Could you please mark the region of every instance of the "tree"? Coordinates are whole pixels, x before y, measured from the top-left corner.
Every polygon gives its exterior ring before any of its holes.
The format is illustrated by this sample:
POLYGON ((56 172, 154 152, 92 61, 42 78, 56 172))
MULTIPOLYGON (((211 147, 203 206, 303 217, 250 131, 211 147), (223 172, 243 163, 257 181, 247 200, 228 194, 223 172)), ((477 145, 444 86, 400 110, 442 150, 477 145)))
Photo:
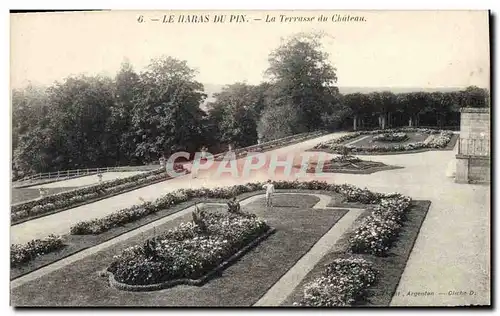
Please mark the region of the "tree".
POLYGON ((114 90, 115 103, 111 109, 111 115, 108 126, 111 132, 110 147, 116 152, 115 156, 116 164, 128 164, 133 160, 136 147, 134 141, 134 131, 132 127, 132 118, 134 107, 134 103, 136 99, 142 97, 138 94, 139 82, 139 76, 134 71, 127 59, 122 63, 121 68, 115 77, 114 90))
POLYGON ((196 71, 188 66, 186 61, 182 61, 171 57, 161 57, 153 60, 144 72, 140 74, 139 93, 141 97, 135 99, 132 120, 134 131, 134 141, 137 145, 135 155, 143 161, 152 161, 164 154, 168 155, 177 151, 185 151, 192 152, 200 147, 204 129, 202 125, 205 113, 200 109, 200 105, 206 96, 203 92, 203 85, 195 80, 196 71))
POLYGON ((27 133, 32 129, 39 125, 46 125, 48 121, 49 105, 48 96, 44 87, 37 86, 30 84, 27 87, 21 90, 15 88, 12 92, 12 153, 18 147, 19 138, 27 133))
POLYGON ((269 59, 270 65, 266 72, 270 77, 273 87, 270 91, 274 92, 272 106, 286 106, 292 111, 296 113, 301 126, 305 127, 309 132, 321 126, 321 115, 330 104, 331 100, 331 87, 337 82, 336 70, 329 62, 327 53, 321 51, 321 34, 308 34, 300 33, 283 42, 279 47, 270 54, 269 59))
POLYGON ((261 86, 253 86, 242 83, 237 83, 225 86, 220 93, 215 94, 216 100, 208 105, 210 117, 216 122, 219 127, 219 135, 221 143, 232 143, 238 147, 244 147, 252 145, 257 142, 257 123, 258 117, 264 106, 264 94, 265 88, 261 86))
POLYGON ((371 115, 373 107, 370 99, 369 95, 360 93, 351 93, 353 94, 348 94, 343 97, 342 101, 345 106, 350 109, 352 114, 353 120, 353 129, 356 130, 363 126, 365 116, 371 115))
POLYGON ((258 125, 258 133, 262 141, 269 141, 307 131, 307 127, 303 125, 302 119, 294 109, 293 105, 286 104, 284 105, 267 107, 263 112, 258 125))
POLYGON ((490 98, 488 90, 480 88, 476 86, 468 86, 465 90, 461 91, 460 98, 459 102, 460 102, 461 107, 488 107, 490 102, 489 98, 490 98))
POLYGON ((408 126, 412 127, 419 126, 419 117, 422 112, 424 112, 427 107, 430 100, 428 93, 422 92, 413 92, 409 93, 405 93, 398 95, 397 99, 399 105, 403 109, 404 113, 408 116, 408 126))

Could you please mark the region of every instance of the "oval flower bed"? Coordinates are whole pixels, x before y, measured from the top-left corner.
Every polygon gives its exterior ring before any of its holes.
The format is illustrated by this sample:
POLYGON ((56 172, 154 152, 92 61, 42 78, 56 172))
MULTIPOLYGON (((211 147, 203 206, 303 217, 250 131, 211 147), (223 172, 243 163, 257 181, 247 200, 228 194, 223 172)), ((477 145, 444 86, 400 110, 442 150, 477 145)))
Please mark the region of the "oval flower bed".
POLYGON ((149 290, 163 288, 183 283, 192 284, 215 269, 226 260, 250 243, 270 230, 269 226, 262 220, 251 214, 241 214, 212 212, 203 214, 199 219, 194 214, 192 222, 184 223, 158 237, 148 240, 143 244, 128 248, 118 255, 107 269, 118 288, 129 290, 149 290))
MULTIPOLYGON (((65 209, 89 201, 123 192, 135 187, 152 183, 162 179, 168 179, 168 173, 162 168, 125 178, 121 178, 87 187, 77 189, 52 195, 46 196, 42 198, 26 202, 11 206, 11 220, 14 224, 26 218, 35 217, 61 209, 65 209)), ((177 171, 183 170, 182 165, 174 165, 177 171)))
POLYGON ((357 299, 363 295, 364 290, 370 286, 375 282, 377 274, 371 262, 363 259, 348 258, 346 259, 337 259, 326 266, 323 275, 305 285, 304 290, 304 296, 302 300, 293 304, 295 306, 320 307, 328 307, 351 306, 357 299))
POLYGON ((12 244, 10 248, 10 261, 12 267, 16 267, 27 263, 33 260, 37 257, 60 249, 64 247, 65 245, 61 237, 62 236, 50 235, 48 237, 41 239, 37 239, 30 241, 26 244, 12 244))
POLYGON ((373 141, 392 142, 400 142, 408 140, 409 138, 407 134, 403 132, 398 132, 400 133, 385 133, 379 134, 373 137, 373 141))

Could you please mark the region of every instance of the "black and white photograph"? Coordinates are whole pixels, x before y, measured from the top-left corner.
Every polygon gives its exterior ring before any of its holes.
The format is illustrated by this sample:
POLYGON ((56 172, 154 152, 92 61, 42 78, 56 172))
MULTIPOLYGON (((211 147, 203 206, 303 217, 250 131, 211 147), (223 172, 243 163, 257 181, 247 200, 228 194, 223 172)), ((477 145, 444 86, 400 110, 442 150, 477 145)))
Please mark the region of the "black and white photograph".
POLYGON ((491 306, 491 133, 490 12, 486 10, 285 10, 281 11, 243 10, 91 10, 51 12, 10 12, 10 227, 10 271, 10 306, 17 307, 285 307, 289 309, 351 307, 446 307, 491 306))

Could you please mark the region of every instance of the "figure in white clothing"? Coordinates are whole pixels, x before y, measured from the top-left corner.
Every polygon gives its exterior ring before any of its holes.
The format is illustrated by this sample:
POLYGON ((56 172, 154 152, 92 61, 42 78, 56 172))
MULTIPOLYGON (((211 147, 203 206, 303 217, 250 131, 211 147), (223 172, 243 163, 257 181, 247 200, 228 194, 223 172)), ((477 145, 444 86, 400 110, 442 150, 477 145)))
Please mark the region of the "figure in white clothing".
POLYGON ((263 185, 263 188, 266 189, 266 207, 273 207, 272 200, 272 196, 275 191, 274 184, 269 179, 267 183, 263 185))

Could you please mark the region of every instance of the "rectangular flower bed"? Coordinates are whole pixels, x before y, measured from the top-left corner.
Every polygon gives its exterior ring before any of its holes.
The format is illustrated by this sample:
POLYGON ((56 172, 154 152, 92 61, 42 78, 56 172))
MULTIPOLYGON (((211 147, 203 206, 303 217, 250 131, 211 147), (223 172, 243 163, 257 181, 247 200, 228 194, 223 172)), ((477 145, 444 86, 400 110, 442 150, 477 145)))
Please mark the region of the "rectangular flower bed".
POLYGON ((365 290, 375 282, 377 276, 377 272, 373 267, 372 263, 363 259, 351 258, 342 259, 335 260, 326 266, 322 276, 305 285, 304 290, 304 296, 300 302, 295 302, 293 306, 314 307, 331 307, 350 306, 363 295, 365 290))
POLYGON ((269 226, 262 220, 251 214, 241 214, 210 212, 204 214, 202 218, 192 222, 184 223, 158 237, 148 240, 144 244, 131 247, 123 251, 120 255, 116 256, 107 270, 117 284, 122 284, 122 289, 135 290, 132 286, 143 286, 138 288, 143 290, 146 285, 152 285, 157 289, 179 284, 175 280, 193 280, 198 279, 217 267, 240 250, 270 230, 269 226))
POLYGON ((10 250, 10 261, 12 267, 16 267, 27 263, 31 261, 37 257, 60 249, 64 247, 65 245, 61 237, 62 236, 49 235, 48 237, 41 239, 36 239, 29 242, 25 244, 12 244, 10 250))
POLYGON ((369 216, 365 217, 360 225, 354 232, 349 241, 352 252, 357 253, 366 253, 376 255, 384 255, 390 248, 392 244, 397 238, 400 228, 401 230, 405 212, 411 204, 411 198, 404 196, 398 195, 391 198, 383 198, 378 204, 373 207, 373 210, 369 216))

